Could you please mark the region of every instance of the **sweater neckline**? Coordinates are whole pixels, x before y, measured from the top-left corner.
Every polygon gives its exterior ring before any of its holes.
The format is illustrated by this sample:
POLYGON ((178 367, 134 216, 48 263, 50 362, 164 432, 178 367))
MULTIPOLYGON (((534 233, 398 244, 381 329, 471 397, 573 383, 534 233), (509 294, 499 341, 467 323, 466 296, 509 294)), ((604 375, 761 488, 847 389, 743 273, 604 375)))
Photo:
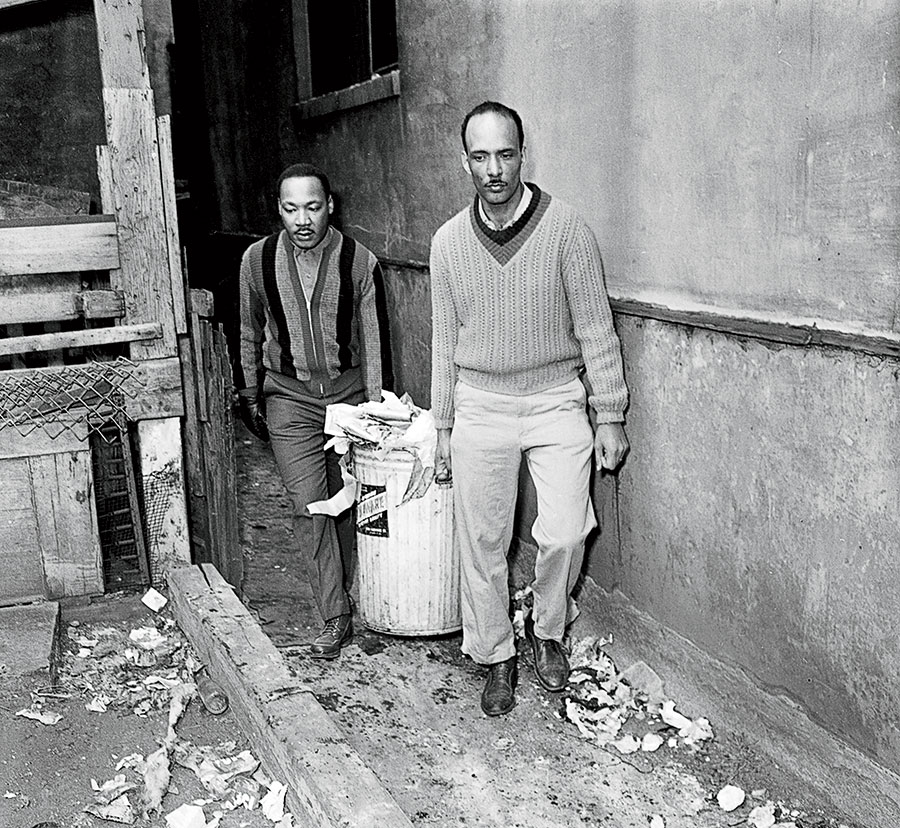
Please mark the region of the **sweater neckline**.
POLYGON ((531 201, 523 214, 511 225, 501 230, 494 230, 485 223, 480 214, 477 194, 469 211, 471 224, 476 236, 488 253, 501 265, 506 265, 530 237, 546 211, 551 199, 550 195, 544 192, 535 183, 525 182, 532 191, 531 201))

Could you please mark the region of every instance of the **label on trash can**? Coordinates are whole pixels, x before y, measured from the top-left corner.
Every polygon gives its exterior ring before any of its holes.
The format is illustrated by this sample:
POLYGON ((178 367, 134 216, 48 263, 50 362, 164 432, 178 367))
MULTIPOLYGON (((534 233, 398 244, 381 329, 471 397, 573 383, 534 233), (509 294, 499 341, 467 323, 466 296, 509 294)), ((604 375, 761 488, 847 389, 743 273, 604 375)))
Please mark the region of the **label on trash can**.
POLYGON ((357 529, 359 533, 379 537, 389 537, 386 487, 360 483, 360 493, 357 504, 357 529))

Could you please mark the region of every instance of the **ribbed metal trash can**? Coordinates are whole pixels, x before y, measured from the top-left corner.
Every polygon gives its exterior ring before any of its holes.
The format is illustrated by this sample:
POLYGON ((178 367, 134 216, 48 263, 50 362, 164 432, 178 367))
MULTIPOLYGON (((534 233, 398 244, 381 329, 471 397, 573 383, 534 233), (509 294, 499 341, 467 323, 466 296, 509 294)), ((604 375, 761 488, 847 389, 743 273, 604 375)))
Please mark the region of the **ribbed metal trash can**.
POLYGON ((414 456, 405 450, 393 450, 381 459, 374 450, 358 445, 352 445, 352 471, 358 482, 356 519, 360 613, 363 623, 374 631, 403 636, 425 636, 455 632, 461 628, 459 566, 454 540, 452 487, 432 483, 424 495, 401 503, 414 467, 414 456))

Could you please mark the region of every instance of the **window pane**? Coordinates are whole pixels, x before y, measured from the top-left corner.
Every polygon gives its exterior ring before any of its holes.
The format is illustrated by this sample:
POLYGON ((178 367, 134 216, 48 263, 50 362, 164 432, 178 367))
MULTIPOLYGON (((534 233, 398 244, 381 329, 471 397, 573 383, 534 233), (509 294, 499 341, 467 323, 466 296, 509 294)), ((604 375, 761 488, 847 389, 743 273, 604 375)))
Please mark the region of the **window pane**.
POLYGON ((311 0, 308 4, 308 23, 310 54, 312 95, 319 95, 347 87, 370 78, 368 19, 368 0, 311 0))
POLYGON ((396 0, 369 0, 371 17, 372 57, 372 74, 383 74, 398 67, 398 55, 396 13, 396 0))

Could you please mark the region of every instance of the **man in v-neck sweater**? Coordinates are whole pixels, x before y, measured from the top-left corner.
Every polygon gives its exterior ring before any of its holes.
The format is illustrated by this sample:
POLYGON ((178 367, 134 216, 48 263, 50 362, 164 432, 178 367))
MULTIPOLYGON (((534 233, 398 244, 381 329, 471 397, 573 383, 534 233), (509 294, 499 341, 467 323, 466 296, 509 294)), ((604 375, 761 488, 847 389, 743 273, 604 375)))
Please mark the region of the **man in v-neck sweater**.
POLYGON ((295 164, 283 171, 278 183, 278 208, 284 229, 251 245, 243 256, 240 273, 240 354, 234 367, 242 418, 252 432, 271 442, 278 470, 293 504, 295 542, 325 626, 311 644, 310 653, 317 658, 335 659, 352 634, 351 609, 345 581, 355 535, 349 510, 337 518, 310 514, 306 505, 334 494, 343 486, 336 452, 325 449, 324 423, 326 406, 335 403, 357 404, 367 400, 380 400, 382 388, 392 388, 385 296, 380 266, 373 253, 329 224, 334 204, 326 174, 307 164, 295 164))
POLYGON ((594 233, 572 208, 520 177, 525 155, 523 123, 515 111, 497 102, 485 102, 471 111, 462 123, 463 163, 477 192, 473 203, 440 227, 433 238, 430 259, 433 320, 432 407, 439 434, 435 462, 437 479, 453 479, 456 538, 460 554, 464 652, 489 669, 480 705, 487 715, 501 715, 513 708, 518 674, 515 638, 509 612, 507 553, 512 536, 520 466, 523 456, 536 487, 538 513, 531 532, 538 547, 533 584, 533 608, 524 621, 539 684, 553 693, 566 687, 569 669, 562 641, 571 611, 569 597, 582 568, 585 537, 597 525, 590 499, 592 453, 601 467, 615 470, 629 449, 623 425, 627 396, 620 349, 605 288, 601 259, 594 233), (593 409, 596 424, 593 433, 586 407, 593 409))

